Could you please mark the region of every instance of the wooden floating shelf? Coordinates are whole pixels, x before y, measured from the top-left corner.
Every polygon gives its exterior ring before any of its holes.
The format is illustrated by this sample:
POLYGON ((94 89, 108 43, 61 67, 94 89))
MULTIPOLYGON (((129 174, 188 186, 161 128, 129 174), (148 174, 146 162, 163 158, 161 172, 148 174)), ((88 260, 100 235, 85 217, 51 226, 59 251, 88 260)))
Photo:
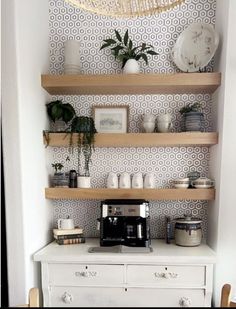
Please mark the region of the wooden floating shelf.
POLYGON ((90 75, 86 74, 82 75, 41 75, 41 85, 50 95, 73 95, 80 94, 89 95, 120 94, 155 94, 162 93, 160 94, 181 93, 212 93, 221 85, 221 73, 217 72, 210 73, 185 73, 163 74, 115 74, 111 75, 107 74, 95 75, 90 75))
POLYGON ((45 197, 48 199, 100 199, 98 200, 107 199, 136 199, 159 200, 214 200, 215 196, 215 189, 118 189, 96 188, 83 189, 81 188, 45 188, 45 197))
MULTIPOLYGON (((95 147, 145 147, 170 146, 191 146, 203 145, 207 146, 214 145, 218 143, 218 133, 214 132, 183 132, 181 133, 130 133, 124 134, 114 133, 116 134, 108 133, 97 133, 95 137, 95 147)), ((49 133, 49 146, 57 147, 56 146, 68 147, 70 142, 70 133, 49 133)), ((73 132, 72 143, 75 147, 77 143, 77 134, 73 132)), ((47 145, 46 139, 44 134, 44 144, 47 145)))

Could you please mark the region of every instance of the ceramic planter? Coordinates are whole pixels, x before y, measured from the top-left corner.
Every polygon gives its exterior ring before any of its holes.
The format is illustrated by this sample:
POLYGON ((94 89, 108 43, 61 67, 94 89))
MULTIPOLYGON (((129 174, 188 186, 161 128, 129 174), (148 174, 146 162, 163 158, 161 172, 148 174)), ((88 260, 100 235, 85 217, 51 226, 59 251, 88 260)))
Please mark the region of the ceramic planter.
POLYGON ((191 131, 198 131, 203 132, 204 130, 204 117, 203 113, 199 112, 196 112, 192 111, 193 112, 190 112, 183 114, 183 130, 184 132, 191 131))
POLYGON ((123 69, 123 73, 126 74, 138 74, 140 71, 140 66, 137 60, 133 59, 129 59, 125 64, 124 68, 123 69))

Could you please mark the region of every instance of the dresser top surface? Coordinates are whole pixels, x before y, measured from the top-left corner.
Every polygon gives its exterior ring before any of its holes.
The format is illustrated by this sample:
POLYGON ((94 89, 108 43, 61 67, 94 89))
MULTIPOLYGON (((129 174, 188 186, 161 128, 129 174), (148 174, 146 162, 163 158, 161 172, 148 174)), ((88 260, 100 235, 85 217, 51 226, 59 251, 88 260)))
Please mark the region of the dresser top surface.
POLYGON ((131 263, 142 263, 146 264, 159 263, 183 264, 187 263, 192 264, 198 264, 200 263, 207 264, 215 263, 216 259, 216 254, 210 247, 205 244, 195 247, 183 247, 175 245, 175 243, 167 244, 161 239, 152 239, 151 244, 153 251, 149 253, 114 253, 108 252, 90 253, 88 248, 95 247, 99 247, 99 238, 86 238, 86 243, 69 245, 59 245, 54 241, 35 253, 33 257, 34 261, 49 262, 54 262, 89 263, 97 263, 95 264, 104 263, 114 264, 131 263))

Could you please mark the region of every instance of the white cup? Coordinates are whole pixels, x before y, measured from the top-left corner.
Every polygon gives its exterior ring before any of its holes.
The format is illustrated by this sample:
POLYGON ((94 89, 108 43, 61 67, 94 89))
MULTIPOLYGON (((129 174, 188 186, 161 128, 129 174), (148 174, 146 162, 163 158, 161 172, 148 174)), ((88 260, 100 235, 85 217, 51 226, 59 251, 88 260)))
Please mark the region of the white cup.
POLYGON ((164 113, 166 114, 161 114, 156 117, 157 121, 157 122, 168 121, 166 122, 171 122, 171 114, 169 113, 164 113))
POLYGON ((169 132, 172 127, 172 123, 169 121, 160 121, 158 122, 157 123, 157 131, 162 133, 166 133, 169 132))
POLYGON ((58 219, 57 223, 58 227, 58 229, 74 229, 74 220, 72 219, 58 219))
POLYGON ((155 188, 156 187, 155 184, 155 177, 153 173, 147 173, 144 178, 144 188, 149 189, 155 188))
POLYGON ((131 188, 131 182, 130 175, 126 172, 122 173, 120 176, 119 183, 119 187, 125 189, 131 188))
POLYGON ((134 174, 132 178, 132 188, 140 189, 143 188, 143 178, 142 173, 139 172, 139 173, 134 174))
POLYGON ((116 174, 112 172, 110 172, 107 179, 107 188, 118 188, 118 178, 117 174, 116 174))

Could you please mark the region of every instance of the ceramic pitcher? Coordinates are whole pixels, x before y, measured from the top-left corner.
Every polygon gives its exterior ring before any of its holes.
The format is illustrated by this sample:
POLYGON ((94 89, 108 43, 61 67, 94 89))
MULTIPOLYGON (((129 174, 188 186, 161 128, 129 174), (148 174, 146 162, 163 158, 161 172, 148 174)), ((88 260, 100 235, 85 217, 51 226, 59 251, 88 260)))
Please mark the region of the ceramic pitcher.
POLYGON ((131 182, 130 175, 126 172, 122 173, 120 176, 119 187, 124 189, 129 188, 131 188, 131 182))

